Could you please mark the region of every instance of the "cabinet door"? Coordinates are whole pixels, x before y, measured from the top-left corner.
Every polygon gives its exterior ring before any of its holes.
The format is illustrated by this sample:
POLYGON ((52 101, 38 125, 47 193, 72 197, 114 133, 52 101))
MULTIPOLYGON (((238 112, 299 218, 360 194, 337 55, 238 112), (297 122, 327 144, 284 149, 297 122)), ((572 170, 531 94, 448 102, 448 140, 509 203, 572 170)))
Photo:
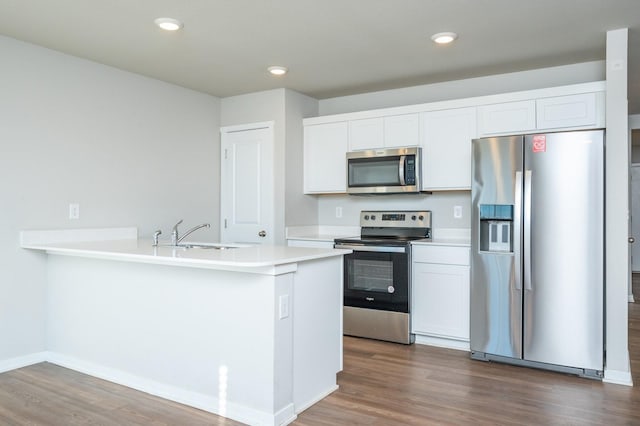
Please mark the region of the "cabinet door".
POLYGON ((346 193, 346 155, 348 143, 348 122, 337 122, 324 124, 310 125, 304 127, 304 194, 321 193, 346 193))
POLYGON ((536 101, 537 115, 537 125, 538 129, 550 129, 565 128, 583 126, 595 126, 597 122, 596 109, 596 93, 586 93, 582 94, 539 99, 536 101))
POLYGON ((480 136, 486 136, 500 134, 521 133, 530 131, 536 129, 536 105, 535 100, 523 101, 486 105, 478 107, 478 130, 480 136))
POLYGON ((471 155, 472 147, 471 140, 477 137, 476 107, 429 112, 423 114, 423 133, 422 144, 423 148, 422 161, 422 190, 471 189, 471 155))
POLYGON ((353 120, 349 122, 349 149, 352 151, 356 150, 379 149, 384 147, 383 118, 374 118, 368 119, 353 120))
POLYGON ((469 266, 422 263, 413 263, 412 298, 412 333, 447 338, 469 341, 469 266))
POLYGON ((419 146, 420 142, 420 129, 419 114, 415 113, 416 114, 408 114, 384 117, 384 146, 389 148, 402 147, 419 146))

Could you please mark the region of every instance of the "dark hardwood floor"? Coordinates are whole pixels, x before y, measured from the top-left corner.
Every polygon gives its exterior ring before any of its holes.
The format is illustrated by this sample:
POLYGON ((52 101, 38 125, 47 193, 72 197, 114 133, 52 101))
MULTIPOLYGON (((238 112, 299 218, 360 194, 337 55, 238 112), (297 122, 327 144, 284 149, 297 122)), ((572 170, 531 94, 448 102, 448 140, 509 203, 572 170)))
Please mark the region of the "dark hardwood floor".
MULTIPOLYGON (((339 389, 301 414, 293 424, 299 426, 332 425, 427 425, 431 424, 542 425, 640 425, 640 303, 629 304, 629 342, 633 377, 636 387, 614 385, 563 374, 507 365, 470 360, 467 352, 417 345, 407 346, 356 338, 345 338, 344 371, 338 375, 339 389)), ((50 364, 43 363, 0 374, 0 425, 239 425, 239 423, 50 364)), ((640 300, 640 274, 634 277, 634 293, 640 300)))

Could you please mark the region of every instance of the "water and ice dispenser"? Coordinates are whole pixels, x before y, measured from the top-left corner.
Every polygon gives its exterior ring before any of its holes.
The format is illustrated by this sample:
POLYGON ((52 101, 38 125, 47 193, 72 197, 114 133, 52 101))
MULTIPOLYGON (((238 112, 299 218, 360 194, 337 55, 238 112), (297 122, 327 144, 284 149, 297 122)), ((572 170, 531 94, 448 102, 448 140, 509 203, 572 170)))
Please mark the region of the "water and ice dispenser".
POLYGON ((512 205, 480 204, 480 251, 503 253, 509 253, 513 252, 513 223, 514 219, 513 214, 514 210, 512 205))

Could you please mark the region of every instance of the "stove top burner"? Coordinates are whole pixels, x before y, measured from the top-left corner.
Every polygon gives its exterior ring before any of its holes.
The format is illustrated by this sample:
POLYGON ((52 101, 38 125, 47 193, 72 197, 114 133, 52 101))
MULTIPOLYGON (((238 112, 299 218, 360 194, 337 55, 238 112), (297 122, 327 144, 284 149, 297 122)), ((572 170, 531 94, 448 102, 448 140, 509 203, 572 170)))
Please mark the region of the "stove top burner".
POLYGON ((431 240, 431 211, 362 211, 360 216, 361 236, 334 240, 336 244, 351 244, 376 246, 407 246, 411 241, 422 240, 431 240))

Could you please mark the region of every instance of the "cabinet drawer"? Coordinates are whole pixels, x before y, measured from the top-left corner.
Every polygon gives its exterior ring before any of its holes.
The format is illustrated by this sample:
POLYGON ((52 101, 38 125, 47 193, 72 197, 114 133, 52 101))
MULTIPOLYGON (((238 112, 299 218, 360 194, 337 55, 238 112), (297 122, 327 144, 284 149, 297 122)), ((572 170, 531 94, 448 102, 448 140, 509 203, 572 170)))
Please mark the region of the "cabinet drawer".
POLYGON ((417 245, 412 247, 412 261, 415 262, 443 264, 458 265, 470 265, 470 249, 466 247, 440 246, 429 246, 417 245))

